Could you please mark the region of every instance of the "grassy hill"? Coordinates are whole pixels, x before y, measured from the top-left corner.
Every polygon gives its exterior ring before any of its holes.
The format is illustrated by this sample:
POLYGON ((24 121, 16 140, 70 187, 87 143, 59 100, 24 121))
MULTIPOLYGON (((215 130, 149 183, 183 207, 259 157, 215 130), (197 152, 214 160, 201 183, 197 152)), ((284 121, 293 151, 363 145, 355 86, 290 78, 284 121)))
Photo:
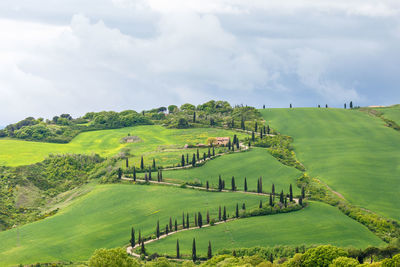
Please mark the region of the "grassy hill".
POLYGON ((163 176, 165 179, 179 182, 186 181, 193 181, 197 179, 205 185, 207 179, 213 188, 218 188, 218 174, 225 180, 226 188, 231 189, 231 177, 235 176, 235 184, 239 190, 243 190, 244 182, 244 177, 247 177, 248 190, 256 190, 258 177, 263 176, 263 190, 267 192, 271 192, 271 187, 274 182, 276 191, 277 192, 283 191, 288 192, 290 184, 293 184, 294 193, 300 193, 296 186, 296 179, 302 174, 297 169, 283 165, 273 157, 270 154, 265 148, 253 148, 247 152, 229 154, 215 159, 208 162, 202 167, 184 170, 164 171, 163 176))
POLYGON ((383 117, 384 117, 390 120, 394 121, 398 124, 400 124, 400 105, 394 105, 394 106, 379 108, 373 108, 376 110, 382 113, 383 117))
POLYGON ((353 203, 383 215, 400 220, 400 209, 398 205, 400 201, 400 184, 399 180, 400 174, 400 133, 384 126, 384 122, 380 119, 356 110, 305 108, 296 108, 294 109, 267 109, 261 111, 266 121, 273 127, 283 133, 293 137, 295 150, 299 160, 303 163, 311 175, 322 180, 353 203))
POLYGON ((211 218, 217 218, 219 205, 226 206, 228 213, 234 214, 236 204, 245 202, 248 209, 257 207, 260 199, 267 201, 265 197, 235 193, 216 193, 162 186, 114 185, 102 185, 97 187, 91 192, 75 201, 55 215, 46 219, 23 226, 16 229, 0 232, 0 253, 1 265, 15 265, 20 263, 51 262, 62 260, 68 261, 87 260, 96 248, 107 248, 120 247, 128 244, 130 236, 130 229, 133 225, 138 232, 139 228, 145 236, 155 233, 156 224, 159 219, 162 230, 169 221, 170 216, 181 224, 182 212, 189 212, 191 224, 195 212, 202 211, 205 219, 205 212, 209 209, 211 218))
MULTIPOLYGON (((144 154, 150 154, 146 159, 146 165, 150 165, 153 157, 165 152, 167 156, 170 151, 163 151, 169 148, 181 148, 186 144, 205 143, 208 137, 225 136, 244 135, 231 131, 213 128, 173 129, 169 129, 156 125, 150 126, 140 126, 109 130, 86 132, 80 134, 67 144, 61 144, 25 141, 12 139, 0 139, 0 165, 14 166, 30 164, 41 161, 51 153, 55 154, 74 153, 97 153, 103 156, 108 156, 116 154, 124 147, 130 148, 133 155, 133 159, 137 165, 139 164, 138 157, 144 154), (125 137, 129 134, 140 137, 141 142, 124 144, 120 142, 121 138, 125 137)), ((180 157, 180 153, 174 152, 178 156, 175 160, 178 164, 180 157)), ((159 164, 163 164, 162 157, 159 157, 159 164)), ((173 160, 166 160, 165 163, 169 163, 173 160)))
POLYGON ((198 254, 206 256, 208 242, 211 241, 214 252, 224 248, 229 249, 245 247, 261 246, 292 245, 332 244, 338 246, 364 248, 370 245, 377 246, 381 246, 385 243, 369 232, 367 228, 347 217, 335 208, 323 203, 313 202, 308 207, 300 211, 291 213, 249 218, 201 229, 178 233, 164 239, 151 243, 146 246, 147 250, 151 253, 155 252, 174 256, 176 255, 176 240, 179 239, 181 254, 191 255, 191 251, 193 238, 196 238, 196 245, 198 254))

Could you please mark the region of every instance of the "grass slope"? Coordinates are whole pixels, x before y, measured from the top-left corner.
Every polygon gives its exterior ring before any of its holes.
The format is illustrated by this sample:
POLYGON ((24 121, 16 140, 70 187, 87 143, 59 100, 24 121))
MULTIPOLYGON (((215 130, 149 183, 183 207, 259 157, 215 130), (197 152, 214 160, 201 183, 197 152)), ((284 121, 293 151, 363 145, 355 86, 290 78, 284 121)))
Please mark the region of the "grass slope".
MULTIPOLYGON (((55 154, 76 153, 97 153, 103 156, 108 156, 116 154, 121 148, 126 147, 131 148, 136 165, 140 164, 137 158, 146 153, 152 153, 154 158, 154 153, 161 153, 168 148, 181 148, 186 144, 205 143, 208 137, 224 136, 243 135, 232 131, 212 128, 176 129, 167 129, 161 126, 153 125, 151 126, 140 126, 109 130, 96 131, 81 133, 68 144, 60 144, 24 141, 20 140, 0 139, 0 165, 14 166, 31 164, 42 160, 51 153, 55 154), (129 134, 141 137, 142 141, 137 143, 123 144, 119 143, 121 139, 129 134)), ((148 159, 145 165, 151 165, 150 159, 148 159)), ((179 163, 179 157, 177 157, 175 162, 179 163)))
POLYGON ((393 106, 381 108, 374 108, 374 109, 383 113, 383 117, 394 121, 398 124, 400 124, 400 105, 395 105, 393 106))
POLYGON ((217 218, 219 205, 226 205, 228 213, 233 214, 237 203, 245 202, 247 207, 255 208, 263 197, 238 193, 216 193, 162 186, 114 185, 103 185, 98 187, 91 192, 75 201, 70 205, 52 217, 11 230, 0 232, 0 262, 2 266, 40 262, 53 262, 59 260, 70 260, 75 261, 88 259, 96 248, 110 248, 126 245, 130 238, 130 229, 133 225, 137 231, 141 229, 143 234, 147 236, 155 232, 157 220, 160 220, 161 229, 165 229, 165 225, 169 222, 169 217, 176 218, 181 225, 182 212, 191 212, 190 220, 193 224, 193 217, 195 212, 201 211, 205 220, 206 210, 210 211, 211 218, 217 218))
POLYGON ((267 150, 262 148, 252 148, 250 151, 225 155, 210 161, 201 167, 184 170, 164 171, 163 176, 164 178, 176 181, 192 181, 198 178, 205 186, 207 179, 211 187, 218 188, 218 174, 225 180, 226 189, 231 189, 231 179, 234 175, 236 185, 239 190, 243 190, 244 182, 244 177, 247 177, 248 190, 256 190, 258 177, 263 176, 263 191, 271 192, 271 187, 274 182, 276 192, 282 191, 289 192, 289 185, 292 184, 294 193, 300 193, 296 185, 296 180, 302 173, 294 168, 286 166, 282 164, 269 154, 267 150))
POLYGON ((296 108, 294 109, 270 109, 261 111, 267 122, 282 133, 294 137, 294 145, 298 158, 304 165, 312 176, 319 178, 352 202, 363 207, 386 216, 400 220, 400 209, 398 205, 400 201, 400 140, 400 133, 384 126, 384 122, 380 119, 356 110, 305 108, 296 108))
POLYGON ((262 246, 289 245, 293 246, 305 244, 305 245, 320 244, 331 244, 339 246, 364 248, 370 245, 379 246, 385 243, 374 235, 365 227, 349 218, 343 214, 337 209, 326 204, 316 202, 312 202, 308 207, 300 211, 287 214, 282 214, 249 218, 243 219, 212 227, 184 232, 178 233, 170 237, 151 243, 146 246, 147 250, 151 253, 167 254, 172 256, 176 256, 176 240, 179 239, 181 254, 191 255, 192 238, 196 238, 196 245, 198 254, 206 256, 208 242, 211 241, 214 252, 224 248, 229 249, 245 247, 262 246))

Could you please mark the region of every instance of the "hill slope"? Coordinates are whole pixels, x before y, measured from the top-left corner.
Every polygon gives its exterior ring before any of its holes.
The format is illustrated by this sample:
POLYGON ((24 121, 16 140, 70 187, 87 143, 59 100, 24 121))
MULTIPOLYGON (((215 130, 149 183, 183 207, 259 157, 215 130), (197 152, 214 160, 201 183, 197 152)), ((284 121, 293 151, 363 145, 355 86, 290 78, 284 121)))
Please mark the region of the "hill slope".
POLYGON ((311 175, 322 180, 353 203, 381 214, 395 219, 400 220, 400 209, 398 205, 400 201, 400 140, 400 133, 384 126, 384 122, 380 119, 355 110, 304 108, 296 108, 294 109, 270 109, 261 111, 267 122, 282 133, 293 137, 295 150, 299 160, 303 163, 311 175))

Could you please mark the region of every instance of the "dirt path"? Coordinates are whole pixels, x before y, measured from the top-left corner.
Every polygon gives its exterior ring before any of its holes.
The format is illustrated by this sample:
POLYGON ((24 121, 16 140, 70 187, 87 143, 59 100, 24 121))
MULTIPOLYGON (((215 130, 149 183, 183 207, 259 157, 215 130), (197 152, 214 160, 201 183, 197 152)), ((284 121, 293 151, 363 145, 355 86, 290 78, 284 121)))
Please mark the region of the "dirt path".
MULTIPOLYGON (((168 233, 170 234, 166 234, 160 235, 161 236, 157 239, 151 239, 144 242, 145 245, 159 240, 167 237, 177 233, 190 230, 201 229, 200 227, 189 227, 191 228, 186 228, 176 231, 168 233)), ((135 253, 134 250, 136 248, 142 245, 140 244, 136 244, 133 248, 130 246, 127 247, 127 253, 131 255, 136 257, 140 257, 140 254, 135 253)), ((236 220, 236 218, 232 219, 228 219, 225 221, 216 222, 214 225, 218 225, 224 223, 225 223, 236 220)), ((207 225, 203 225, 202 228, 210 227, 211 225, 209 224, 205 224, 207 225)))

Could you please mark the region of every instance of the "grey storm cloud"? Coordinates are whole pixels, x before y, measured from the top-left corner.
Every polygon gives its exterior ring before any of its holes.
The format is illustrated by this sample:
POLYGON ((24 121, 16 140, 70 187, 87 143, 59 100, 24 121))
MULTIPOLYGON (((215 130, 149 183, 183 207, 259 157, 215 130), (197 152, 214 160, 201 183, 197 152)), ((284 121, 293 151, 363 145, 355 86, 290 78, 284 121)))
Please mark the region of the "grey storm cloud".
POLYGON ((321 1, 292 0, 284 1, 214 1, 209 0, 195 1, 127 0, 93 1, 63 0, 58 1, 42 0, 38 1, 4 0, 0 4, 0 102, 0 124, 6 124, 31 115, 47 117, 66 112, 78 116, 88 111, 134 109, 139 110, 169 104, 198 103, 212 99, 224 99, 239 104, 285 106, 291 101, 297 106, 323 104, 340 107, 346 101, 354 100, 361 105, 376 104, 390 104, 399 102, 400 60, 400 4, 396 1, 351 0, 321 1))

